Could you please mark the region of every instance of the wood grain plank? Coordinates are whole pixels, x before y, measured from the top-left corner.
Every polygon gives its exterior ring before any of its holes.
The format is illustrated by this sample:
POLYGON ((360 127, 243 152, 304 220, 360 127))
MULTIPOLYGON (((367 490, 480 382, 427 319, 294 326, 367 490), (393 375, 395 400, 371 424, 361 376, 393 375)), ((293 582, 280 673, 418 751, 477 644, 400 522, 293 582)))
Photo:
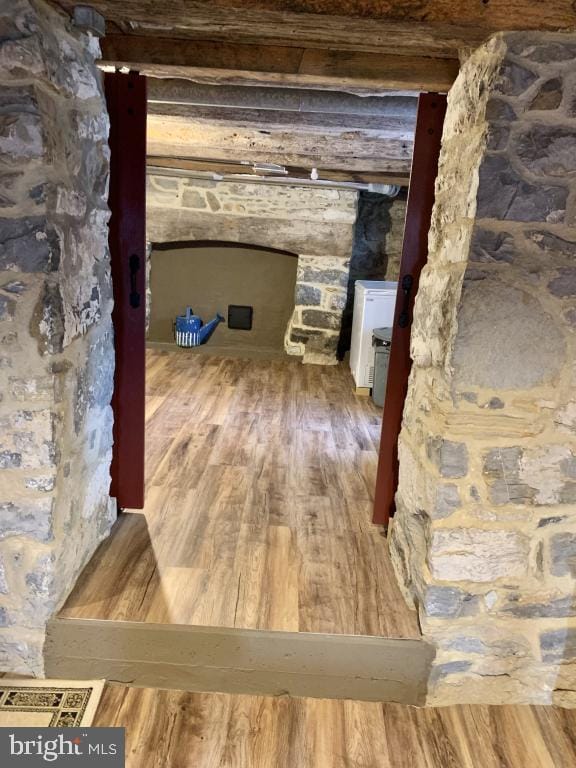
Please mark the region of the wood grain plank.
POLYGON ((459 66, 457 58, 451 59, 409 55, 404 56, 345 51, 296 48, 287 46, 232 43, 199 40, 191 41, 159 37, 152 38, 133 35, 120 36, 108 35, 102 42, 102 63, 106 66, 128 66, 141 73, 156 77, 177 76, 199 82, 223 82, 240 84, 250 82, 332 89, 347 85, 363 89, 378 89, 447 90, 455 79, 459 66))
POLYGON ((382 65, 387 64, 387 68, 378 73, 358 67, 349 75, 325 73, 314 74, 255 71, 202 67, 149 63, 145 60, 132 61, 121 59, 115 60, 103 59, 98 63, 104 69, 112 67, 119 69, 126 68, 151 78, 177 78, 208 85, 256 86, 327 90, 344 90, 360 95, 377 95, 385 90, 448 92, 458 73, 458 61, 454 59, 412 59, 411 66, 397 62, 400 57, 390 56, 387 62, 381 61, 382 65))
POLYGON ((96 726, 124 726, 127 730, 127 768, 152 768, 169 765, 173 768, 248 768, 397 768, 550 768, 572 768, 576 762, 574 744, 569 738, 576 728, 576 711, 543 707, 521 707, 455 706, 438 709, 418 709, 401 705, 364 702, 178 692, 127 688, 110 684, 105 690, 96 717, 96 726), (554 762, 550 763, 550 751, 554 752, 554 762), (485 730, 491 723, 494 731, 485 730), (542 751, 541 743, 549 745, 542 751))
MULTIPOLYGON (((178 171, 204 172, 215 173, 233 178, 238 175, 238 181, 244 181, 247 174, 254 176, 256 180, 262 177, 254 167, 240 164, 231 160, 219 161, 211 161, 150 155, 148 155, 148 168, 153 171, 157 169, 172 169, 178 171)), ((409 182, 409 173, 405 172, 401 173, 378 172, 351 170, 318 169, 319 178, 324 181, 391 184, 403 186, 407 186, 409 182)), ((292 166, 286 165, 287 174, 285 178, 310 180, 310 168, 292 166)))
MULTIPOLYGON (((570 31, 576 29, 576 15, 571 0, 550 0, 545 4, 524 0, 494 0, 489 3, 471 3, 467 0, 432 0, 392 3, 387 0, 247 0, 181 0, 160 6, 152 0, 124 0, 120 3, 109 0, 93 0, 92 4, 117 28, 147 36, 216 40, 260 44, 264 41, 289 46, 396 53, 400 55, 412 54, 455 57, 459 49, 477 46, 491 31, 526 30, 570 31)), ((75 0, 52 0, 53 4, 71 11, 75 0)))

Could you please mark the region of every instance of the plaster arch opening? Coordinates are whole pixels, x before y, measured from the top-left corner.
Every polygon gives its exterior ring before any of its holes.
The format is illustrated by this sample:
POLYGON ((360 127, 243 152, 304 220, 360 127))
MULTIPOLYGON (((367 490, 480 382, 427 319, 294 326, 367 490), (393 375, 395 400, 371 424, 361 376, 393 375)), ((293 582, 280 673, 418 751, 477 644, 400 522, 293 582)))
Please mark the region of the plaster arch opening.
POLYGON ((225 350, 231 348, 274 355, 284 354, 284 337, 294 309, 298 255, 288 251, 256 245, 213 240, 168 242, 151 245, 149 287, 149 304, 150 310, 148 341, 152 343, 168 344, 174 342, 173 325, 176 316, 184 313, 188 305, 206 322, 219 313, 227 319, 230 305, 252 307, 252 329, 242 330, 228 327, 227 322, 221 323, 208 343, 212 347, 225 350))

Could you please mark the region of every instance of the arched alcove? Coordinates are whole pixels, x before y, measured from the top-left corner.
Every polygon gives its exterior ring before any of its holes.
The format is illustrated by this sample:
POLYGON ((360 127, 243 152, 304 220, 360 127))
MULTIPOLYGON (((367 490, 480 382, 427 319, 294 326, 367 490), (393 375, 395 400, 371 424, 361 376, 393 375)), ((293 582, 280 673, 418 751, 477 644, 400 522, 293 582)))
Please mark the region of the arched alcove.
POLYGON ((298 257, 287 251, 248 244, 217 241, 179 241, 152 245, 150 273, 150 298, 151 308, 148 338, 150 342, 172 343, 174 318, 189 306, 207 322, 218 312, 227 318, 229 305, 253 306, 253 323, 250 331, 227 328, 227 323, 221 323, 209 344, 219 348, 239 348, 278 353, 283 353, 286 328, 294 310, 294 299, 298 257))
MULTIPOLYGON (((337 362, 336 352, 346 298, 358 193, 356 189, 337 189, 289 184, 264 183, 250 180, 229 182, 224 180, 200 179, 181 175, 147 174, 147 238, 152 243, 161 243, 163 248, 174 242, 199 244, 208 241, 223 241, 236 247, 242 242, 266 249, 272 254, 285 253, 298 254, 296 286, 291 299, 292 312, 286 323, 284 349, 288 354, 302 357, 304 363, 331 365, 337 362)), ((272 277, 272 289, 281 287, 279 279, 272 277)), ((237 331, 234 338, 238 340, 241 336, 237 331)))

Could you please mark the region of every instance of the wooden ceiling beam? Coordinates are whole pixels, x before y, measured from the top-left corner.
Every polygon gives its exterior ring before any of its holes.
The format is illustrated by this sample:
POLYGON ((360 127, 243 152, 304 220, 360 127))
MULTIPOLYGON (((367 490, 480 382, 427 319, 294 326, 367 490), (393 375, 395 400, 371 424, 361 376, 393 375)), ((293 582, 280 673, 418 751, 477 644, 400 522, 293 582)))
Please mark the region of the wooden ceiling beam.
POLYGON ((138 71, 150 77, 188 79, 196 82, 212 84, 276 86, 336 90, 347 90, 357 93, 378 93, 385 89, 446 92, 458 74, 459 64, 457 60, 416 56, 402 56, 328 50, 318 50, 271 46, 216 43, 212 41, 179 41, 166 38, 149 38, 127 35, 110 35, 102 41, 102 65, 124 67, 138 71))
POLYGON ((331 113, 306 113, 291 111, 283 111, 194 106, 151 103, 148 107, 148 115, 180 118, 199 124, 227 126, 233 128, 248 128, 255 131, 288 131, 308 133, 312 132, 338 134, 361 131, 363 136, 373 138, 391 138, 412 140, 415 128, 415 119, 411 117, 351 115, 331 113))
POLYGON ((327 115, 335 113, 342 115, 401 117, 414 122, 417 108, 417 98, 413 95, 404 95, 397 92, 387 92, 381 95, 372 97, 332 91, 289 89, 251 86, 249 87, 207 86, 183 80, 151 78, 148 83, 148 104, 168 104, 191 105, 203 107, 220 107, 228 109, 285 111, 327 115))
MULTIPOLYGON (((572 0, 548 0, 544 3, 528 0, 403 0, 399 3, 388 0, 173 0, 165 4, 154 0, 91 0, 90 4, 105 16, 111 27, 144 36, 218 40, 260 44, 264 42, 307 48, 320 48, 456 58, 459 50, 476 47, 492 32, 506 30, 576 31, 576 14, 572 0)), ((51 0, 51 2, 71 12, 77 0, 51 0)))
MULTIPOLYGON (((418 23, 424 22, 482 26, 491 29, 547 29, 562 30, 575 28, 576 18, 573 0, 547 0, 545 4, 529 0, 493 0, 486 2, 479 0, 403 0, 397 3, 386 0, 192 0, 177 0, 171 3, 173 14, 183 20, 192 18, 200 10, 236 12, 254 11, 258 13, 285 13, 295 12, 299 15, 315 15, 319 24, 325 16, 341 16, 352 18, 418 23)), ((121 0, 121 5, 133 5, 137 3, 142 8, 156 6, 156 0, 121 0)), ((107 5, 115 5, 114 0, 108 0, 107 5)))
POLYGON ((319 153, 312 155, 289 152, 270 152, 220 147, 206 147, 198 145, 187 149, 181 146, 162 143, 148 142, 148 155, 172 157, 180 160, 199 159, 208 162, 239 162, 242 158, 248 165, 269 163, 285 167, 303 167, 309 172, 314 168, 333 171, 341 171, 364 174, 368 172, 383 173, 405 176, 410 173, 411 164, 409 160, 384 158, 377 154, 360 157, 344 157, 327 153, 319 153))
MULTIPOLYGON (((262 172, 255 169, 251 166, 231 161, 215 161, 156 156, 148 156, 147 163, 149 170, 160 169, 198 173, 211 173, 226 176, 254 176, 262 179, 262 172)), ((389 184, 407 186, 409 182, 409 173, 391 173, 363 171, 322 169, 318 171, 320 180, 336 182, 347 182, 367 184, 389 184)), ((287 173, 283 175, 270 175, 264 178, 297 179, 310 180, 310 170, 304 167, 286 166, 287 173)))
POLYGON ((413 138, 389 137, 384 138, 358 130, 335 132, 316 131, 268 130, 218 124, 199 123, 192 120, 151 114, 148 118, 148 154, 181 157, 206 158, 217 160, 226 160, 230 159, 298 166, 399 172, 404 173, 409 171, 413 146, 413 138))

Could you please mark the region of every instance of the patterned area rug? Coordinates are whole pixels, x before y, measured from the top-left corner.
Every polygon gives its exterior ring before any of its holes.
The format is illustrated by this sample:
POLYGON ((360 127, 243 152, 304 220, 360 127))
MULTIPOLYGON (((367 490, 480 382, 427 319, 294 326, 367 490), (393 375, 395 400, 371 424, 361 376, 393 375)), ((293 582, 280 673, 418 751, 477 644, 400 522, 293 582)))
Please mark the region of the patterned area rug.
POLYGON ((104 681, 31 680, 1 678, 0 683, 0 727, 78 727, 91 725, 104 687, 104 681))

